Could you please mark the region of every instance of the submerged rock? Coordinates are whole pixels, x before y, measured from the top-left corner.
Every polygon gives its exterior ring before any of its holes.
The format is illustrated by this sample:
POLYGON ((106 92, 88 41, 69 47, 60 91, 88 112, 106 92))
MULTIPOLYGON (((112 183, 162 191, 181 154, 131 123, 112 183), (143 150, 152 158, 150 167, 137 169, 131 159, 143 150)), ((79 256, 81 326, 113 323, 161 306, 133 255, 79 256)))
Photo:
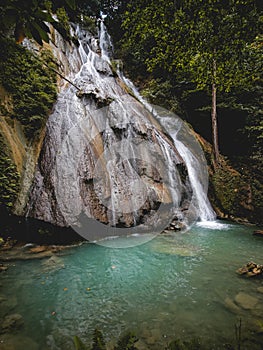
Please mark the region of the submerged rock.
POLYGON ((239 292, 235 297, 235 302, 241 307, 246 310, 250 310, 254 309, 257 303, 258 303, 258 299, 247 294, 242 292, 239 292))
POLYGON ((14 332, 21 328, 24 324, 24 322, 23 317, 19 314, 9 314, 11 315, 7 315, 4 319, 1 326, 1 332, 5 333, 10 332, 14 332))
POLYGON ((2 295, 0 297, 0 318, 3 317, 5 317, 8 313, 12 312, 12 311, 17 305, 18 304, 17 300, 18 299, 14 296, 9 297, 2 295))
POLYGON ((44 267, 44 272, 51 272, 57 270, 61 270, 59 269, 65 268, 65 267, 64 263, 62 259, 56 256, 52 256, 47 260, 42 263, 43 269, 44 267))
POLYGON ((139 340, 135 343, 136 349, 141 350, 147 350, 149 349, 145 343, 140 339, 141 340, 139 340))
POLYGON ((240 314, 241 310, 236 304, 233 300, 228 297, 224 300, 224 304, 226 308, 230 311, 235 314, 240 314))
POLYGON ((2 251, 0 248, 0 260, 4 261, 21 260, 26 260, 39 259, 48 258, 54 256, 56 256, 56 254, 60 253, 65 250, 73 247, 73 245, 69 246, 58 246, 54 245, 50 246, 46 246, 42 245, 43 246, 37 246, 27 245, 23 247, 21 247, 17 246, 7 251, 2 251))
POLYGON ((198 250, 196 247, 189 245, 179 245, 178 242, 167 240, 169 241, 164 240, 163 242, 157 241, 153 243, 152 249, 154 252, 166 254, 182 256, 183 257, 190 257, 195 256, 198 254, 198 250))
POLYGON ((39 348, 38 344, 30 338, 25 336, 20 335, 8 334, 4 334, 0 336, 0 349, 3 350, 38 350, 39 348))

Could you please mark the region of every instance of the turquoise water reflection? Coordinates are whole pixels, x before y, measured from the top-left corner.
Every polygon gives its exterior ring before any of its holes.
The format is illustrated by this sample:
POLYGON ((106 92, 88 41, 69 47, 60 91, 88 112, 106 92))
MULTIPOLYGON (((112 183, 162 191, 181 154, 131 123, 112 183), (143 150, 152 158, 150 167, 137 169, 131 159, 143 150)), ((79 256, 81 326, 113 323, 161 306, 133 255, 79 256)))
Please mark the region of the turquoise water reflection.
POLYGON ((186 234, 177 233, 172 236, 161 236, 145 244, 125 249, 112 249, 94 244, 86 244, 71 249, 64 254, 47 259, 28 261, 18 261, 0 276, 1 287, 0 292, 8 301, 1 304, 2 316, 5 312, 22 314, 25 322, 24 328, 12 338, 23 336, 31 338, 38 349, 73 349, 72 336, 78 335, 89 344, 95 326, 102 330, 107 340, 112 340, 126 330, 134 330, 141 339, 145 349, 159 349, 169 340, 175 337, 200 337, 203 343, 209 344, 210 348, 222 348, 220 344, 235 340, 235 325, 241 316, 243 327, 242 337, 250 339, 244 345, 249 349, 260 349, 263 343, 263 296, 261 288, 263 279, 254 280, 242 278, 236 274, 235 270, 250 260, 263 264, 263 238, 252 236, 253 228, 232 224, 217 223, 213 225, 195 226, 186 234), (245 305, 247 295, 256 299, 255 305, 245 305))

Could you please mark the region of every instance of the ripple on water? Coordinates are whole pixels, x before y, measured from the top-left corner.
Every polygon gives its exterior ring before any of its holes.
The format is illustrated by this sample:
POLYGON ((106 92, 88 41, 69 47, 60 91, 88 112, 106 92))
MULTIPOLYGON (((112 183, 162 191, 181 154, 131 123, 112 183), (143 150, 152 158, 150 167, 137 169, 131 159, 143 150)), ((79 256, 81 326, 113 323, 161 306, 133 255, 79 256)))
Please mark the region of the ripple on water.
POLYGON ((171 339, 175 337, 200 337, 203 343, 220 344, 234 340, 235 325, 241 316, 244 337, 254 339, 252 350, 259 349, 263 342, 263 303, 262 280, 252 279, 244 279, 235 273, 236 269, 251 259, 262 265, 262 250, 263 240, 256 239, 252 234, 253 229, 238 225, 218 222, 209 227, 202 227, 200 223, 187 233, 158 237, 144 244, 127 249, 114 249, 94 244, 87 244, 73 248, 65 255, 50 259, 30 261, 18 261, 5 272, 0 275, 2 309, 6 315, 17 313, 23 316, 25 324, 17 335, 25 338, 29 338, 41 348, 60 349, 72 349, 72 337, 77 335, 89 344, 91 340, 93 330, 97 327, 102 330, 107 340, 115 339, 126 330, 134 330, 141 339, 141 345, 158 350, 171 339), (253 308, 243 307, 252 301, 257 301, 253 308))

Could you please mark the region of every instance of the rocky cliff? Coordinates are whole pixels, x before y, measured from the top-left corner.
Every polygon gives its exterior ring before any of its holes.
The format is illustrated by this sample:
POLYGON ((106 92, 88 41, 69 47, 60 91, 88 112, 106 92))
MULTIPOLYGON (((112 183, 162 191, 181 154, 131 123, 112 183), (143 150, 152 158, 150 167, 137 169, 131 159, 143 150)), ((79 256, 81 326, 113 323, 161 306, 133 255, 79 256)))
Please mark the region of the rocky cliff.
POLYGON ((188 184, 180 177, 178 165, 185 164, 169 135, 142 103, 135 98, 129 88, 113 68, 109 52, 110 42, 104 27, 100 29, 99 38, 96 38, 78 27, 74 27, 75 34, 79 39, 79 45, 66 43, 56 33, 53 51, 59 62, 63 73, 71 83, 62 80, 61 91, 47 123, 45 136, 28 202, 24 210, 29 216, 61 226, 73 226, 82 227, 86 218, 91 218, 105 224, 116 227, 143 227, 163 225, 163 219, 166 215, 164 229, 174 215, 184 219, 192 194, 188 184))
MULTIPOLYGON (((73 26, 72 33, 75 37, 74 43, 67 42, 56 32, 52 31, 52 42, 42 48, 29 41, 25 43, 28 48, 16 48, 12 43, 5 43, 18 59, 11 57, 9 64, 4 54, 1 54, 1 64, 6 66, 5 72, 1 76, 1 111, 0 130, 2 177, 1 206, 10 208, 13 213, 37 219, 63 227, 74 226, 80 234, 82 229, 91 223, 87 220, 92 219, 109 227, 126 228, 136 228, 136 232, 152 229, 164 229, 175 218, 183 228, 199 217, 205 219, 213 216, 206 199, 206 170, 203 166, 204 160, 191 153, 196 151, 197 146, 186 156, 179 153, 185 153, 177 134, 181 127, 176 116, 172 116, 165 125, 143 103, 119 70, 119 62, 112 59, 110 38, 102 25, 97 36, 92 35, 78 26, 73 26), (195 186, 199 178, 201 186, 198 190, 195 186), (59 95, 56 100, 56 89, 59 95)), ((219 197, 217 192, 213 190, 213 196, 219 197)), ((224 211, 223 204, 220 210, 224 211)))

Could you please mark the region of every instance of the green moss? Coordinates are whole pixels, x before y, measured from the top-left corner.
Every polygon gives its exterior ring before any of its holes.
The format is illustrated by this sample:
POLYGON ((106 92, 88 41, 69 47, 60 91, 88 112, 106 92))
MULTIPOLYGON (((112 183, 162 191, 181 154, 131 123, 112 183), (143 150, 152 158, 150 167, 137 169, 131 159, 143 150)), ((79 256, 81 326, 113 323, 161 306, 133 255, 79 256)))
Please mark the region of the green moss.
POLYGON ((231 173, 228 169, 222 168, 217 169, 212 178, 213 183, 216 196, 219 202, 220 206, 226 213, 234 215, 241 215, 238 211, 239 207, 240 185, 241 179, 239 175, 234 172, 231 173))
POLYGON ((70 38, 70 29, 69 18, 67 13, 64 7, 60 7, 62 8, 58 8, 56 12, 57 18, 59 22, 64 28, 67 37, 70 38))
POLYGON ((114 350, 136 350, 137 348, 135 345, 135 344, 138 340, 137 336, 132 332, 129 332, 120 337, 115 347, 114 346, 114 350))
POLYGON ((8 208, 6 209, 11 209, 16 199, 19 188, 20 177, 18 173, 15 165, 12 161, 10 155, 6 146, 3 139, 2 135, 0 133, 0 206, 8 208))
POLYGON ((84 15, 82 15, 81 18, 81 25, 82 25, 84 29, 88 30, 91 34, 96 35, 98 34, 98 28, 96 22, 97 21, 96 18, 90 16, 84 15))
MULTIPOLYGON (((20 121, 24 128, 25 135, 29 139, 34 139, 38 134, 45 123, 49 112, 56 98, 56 75, 52 70, 48 68, 41 62, 41 58, 36 57, 29 51, 25 48, 8 39, 0 39, 1 48, 0 57, 0 83, 12 97, 13 103, 13 113, 12 117, 20 121)), ((54 62, 50 53, 43 51, 42 59, 47 65, 54 66, 54 62)))
POLYGON ((93 342, 91 350, 106 350, 106 344, 103 335, 101 331, 97 329, 95 329, 93 333, 93 342))

